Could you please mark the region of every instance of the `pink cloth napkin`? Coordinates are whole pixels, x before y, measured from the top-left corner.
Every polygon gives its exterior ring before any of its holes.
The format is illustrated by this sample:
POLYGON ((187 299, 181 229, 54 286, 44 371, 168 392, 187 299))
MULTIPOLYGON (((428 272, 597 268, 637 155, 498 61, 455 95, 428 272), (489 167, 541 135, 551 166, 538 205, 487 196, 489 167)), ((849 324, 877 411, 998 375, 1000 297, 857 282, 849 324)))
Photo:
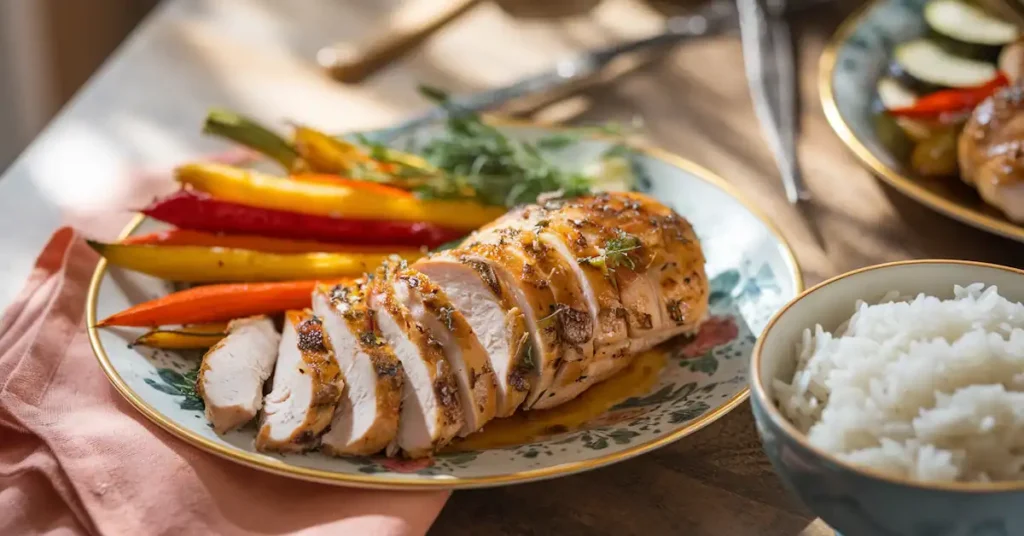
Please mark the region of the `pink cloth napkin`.
POLYGON ((111 386, 90 349, 84 323, 84 304, 88 282, 98 258, 74 231, 65 227, 56 232, 40 256, 25 289, 0 320, 0 535, 25 535, 50 533, 131 535, 288 534, 403 535, 425 533, 448 498, 447 492, 382 492, 351 489, 308 483, 267 474, 213 456, 174 438, 136 412, 111 386))

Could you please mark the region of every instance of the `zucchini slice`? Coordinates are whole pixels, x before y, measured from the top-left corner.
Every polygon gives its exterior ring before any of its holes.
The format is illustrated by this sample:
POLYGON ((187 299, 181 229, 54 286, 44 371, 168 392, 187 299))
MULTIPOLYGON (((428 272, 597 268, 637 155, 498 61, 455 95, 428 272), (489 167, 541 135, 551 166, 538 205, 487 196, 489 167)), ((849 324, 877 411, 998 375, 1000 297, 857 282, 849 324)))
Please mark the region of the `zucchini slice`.
POLYGON ((879 81, 876 88, 880 102, 886 110, 909 107, 916 102, 918 95, 904 86, 894 79, 890 77, 882 77, 879 81))
POLYGON ((946 88, 959 88, 980 86, 992 80, 998 74, 994 64, 965 58, 951 54, 933 41, 926 39, 917 39, 897 46, 894 53, 894 60, 890 68, 891 74, 910 89, 923 94, 946 88))
MULTIPOLYGON (((885 111, 911 106, 917 101, 917 95, 894 79, 890 77, 882 77, 876 87, 879 101, 885 111)), ((934 127, 927 122, 904 117, 892 117, 893 120, 911 140, 918 142, 931 138, 934 133, 934 127)))
POLYGON ((1015 41, 1020 35, 1019 29, 1013 24, 990 15, 981 9, 962 0, 931 0, 924 9, 924 17, 930 29, 938 34, 964 44, 991 47, 1000 47, 1015 41))
POLYGON ((998 59, 998 69, 1007 76, 1011 83, 1015 83, 1022 80, 1024 73, 1024 41, 1017 41, 1004 47, 1001 52, 998 59))

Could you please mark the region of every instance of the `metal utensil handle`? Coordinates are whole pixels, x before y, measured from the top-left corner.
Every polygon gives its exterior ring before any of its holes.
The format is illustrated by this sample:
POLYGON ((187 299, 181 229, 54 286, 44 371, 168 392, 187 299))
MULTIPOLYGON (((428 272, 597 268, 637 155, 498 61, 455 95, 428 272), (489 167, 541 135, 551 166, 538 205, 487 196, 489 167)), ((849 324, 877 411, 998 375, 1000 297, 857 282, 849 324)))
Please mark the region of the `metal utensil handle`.
MULTIPOLYGON (((451 103, 454 107, 471 112, 483 111, 524 96, 547 91, 568 83, 586 78, 598 72, 619 56, 662 45, 672 44, 690 39, 720 33, 733 27, 735 10, 731 2, 716 2, 702 9, 698 15, 674 17, 669 21, 666 31, 649 37, 618 44, 587 52, 573 58, 559 61, 554 69, 528 77, 507 86, 470 95, 451 97, 451 103)), ((449 111, 441 107, 435 107, 420 115, 411 118, 395 126, 377 133, 377 140, 387 141, 405 132, 447 117, 449 111)))

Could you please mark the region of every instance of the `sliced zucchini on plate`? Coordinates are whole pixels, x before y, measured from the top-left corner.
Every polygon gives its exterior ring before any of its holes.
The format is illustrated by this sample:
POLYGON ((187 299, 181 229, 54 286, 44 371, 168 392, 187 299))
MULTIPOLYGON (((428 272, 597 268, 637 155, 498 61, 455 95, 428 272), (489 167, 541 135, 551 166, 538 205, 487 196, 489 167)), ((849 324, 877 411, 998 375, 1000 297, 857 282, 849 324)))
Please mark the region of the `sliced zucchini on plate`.
POLYGON ((1019 29, 1014 24, 991 15, 980 8, 961 0, 931 0, 924 9, 924 17, 931 32, 932 39, 949 53, 979 60, 995 61, 1002 47, 1016 40, 1020 34, 1019 29))
POLYGON ((998 71, 994 64, 953 55, 930 39, 918 39, 901 44, 896 47, 892 64, 890 70, 894 78, 907 87, 922 94, 929 93, 946 88, 959 88, 980 86, 994 79, 998 71))
POLYGON ((1021 80, 1024 73, 1024 41, 1019 40, 1004 47, 999 56, 997 67, 1007 76, 1012 84, 1021 80))
MULTIPOLYGON (((891 77, 882 77, 877 84, 877 91, 879 100, 885 111, 912 106, 917 101, 917 95, 891 77)), ((919 142, 931 138, 934 132, 934 128, 926 122, 904 117, 894 117, 895 123, 914 141, 919 142)))

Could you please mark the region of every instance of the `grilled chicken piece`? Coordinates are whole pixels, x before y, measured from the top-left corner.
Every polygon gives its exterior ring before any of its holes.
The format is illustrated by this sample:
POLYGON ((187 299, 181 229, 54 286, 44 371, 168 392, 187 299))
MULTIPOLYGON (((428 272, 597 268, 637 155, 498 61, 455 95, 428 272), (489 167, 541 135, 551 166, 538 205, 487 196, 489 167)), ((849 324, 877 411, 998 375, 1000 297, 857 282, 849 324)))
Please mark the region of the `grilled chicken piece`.
POLYGON ((275 368, 272 391, 266 396, 262 422, 256 440, 256 448, 261 451, 293 452, 304 451, 315 446, 317 438, 330 424, 334 410, 342 394, 344 382, 327 340, 324 336, 320 319, 305 311, 289 311, 286 315, 277 364, 275 368))
POLYGON ((439 342, 458 382, 460 398, 465 423, 459 433, 463 437, 478 430, 494 417, 497 405, 497 382, 486 352, 461 313, 454 308, 443 291, 425 275, 407 267, 396 274, 393 281, 394 296, 409 311, 412 319, 426 328, 433 338, 439 342))
POLYGON ((550 291, 555 306, 537 322, 542 330, 553 330, 561 349, 553 377, 546 390, 540 392, 529 409, 541 409, 557 405, 573 397, 576 382, 585 377, 585 371, 594 358, 594 326, 593 305, 589 301, 572 265, 578 264, 575 259, 566 259, 548 240, 543 239, 535 226, 531 226, 528 218, 512 218, 506 223, 473 235, 469 240, 507 248, 523 259, 523 267, 530 267, 523 275, 522 281, 528 284, 540 283, 539 291, 550 291))
POLYGON ((281 337, 268 316, 255 316, 229 322, 227 330, 228 334, 204 355, 196 383, 196 389, 205 402, 205 414, 217 433, 223 434, 252 420, 263 406, 263 385, 273 370, 281 337))
POLYGON ((513 247, 496 243, 485 243, 477 240, 475 234, 467 238, 465 244, 456 250, 460 259, 485 266, 495 278, 494 284, 501 295, 505 296, 523 312, 528 344, 516 367, 524 372, 530 389, 522 407, 529 408, 547 392, 562 361, 562 348, 556 323, 552 321, 557 306, 547 281, 529 258, 513 247))
POLYGON ((584 226, 577 220, 571 220, 557 210, 548 210, 543 207, 532 205, 508 213, 491 225, 515 225, 521 228, 532 228, 544 243, 560 255, 575 274, 588 303, 595 328, 594 339, 595 360, 600 361, 614 355, 623 355, 623 348, 628 348, 628 332, 625 318, 626 314, 619 296, 614 274, 591 264, 579 260, 599 257, 601 252, 580 229, 584 226))
POLYGON ((707 277, 705 271, 705 259, 698 240, 690 223, 662 204, 642 194, 626 193, 621 196, 629 199, 624 216, 631 219, 645 218, 650 225, 662 231, 662 248, 648 272, 655 274, 656 282, 661 299, 661 311, 664 321, 662 333, 647 342, 653 346, 676 335, 694 332, 707 315, 708 292, 707 277))
POLYGON ((673 336, 693 330, 706 314, 707 286, 703 255, 690 225, 665 206, 644 195, 616 193, 574 200, 548 203, 543 207, 532 206, 512 212, 489 225, 488 229, 508 227, 537 230, 564 255, 568 252, 579 267, 576 274, 588 296, 597 328, 594 359, 589 362, 565 362, 555 380, 555 396, 537 408, 554 406, 573 398, 593 384, 607 378, 628 364, 628 358, 673 336), (623 316, 629 320, 627 329, 623 316))
POLYGON ((331 455, 368 455, 381 451, 395 438, 399 424, 403 379, 401 363, 388 345, 382 344, 383 338, 376 326, 373 315, 367 306, 366 279, 360 279, 350 285, 320 286, 314 291, 312 299, 314 313, 322 319, 324 331, 333 350, 346 387, 336 409, 328 431, 321 438, 321 450, 331 455))
POLYGON ((496 417, 509 417, 524 401, 529 390, 526 367, 521 363, 527 347, 526 323, 522 312, 503 289, 494 271, 487 263, 470 256, 454 256, 442 252, 418 261, 412 266, 445 292, 455 309, 463 316, 485 352, 497 382, 497 396, 496 417))
POLYGON ((958 160, 962 180, 975 187, 986 202, 1002 210, 1010 220, 1024 223, 1024 86, 1019 83, 1003 89, 980 104, 973 112, 958 140, 958 160))
POLYGON ((374 312, 376 321, 384 340, 377 343, 389 345, 401 362, 404 374, 402 403, 397 435, 388 448, 388 454, 394 454, 399 451, 412 458, 425 456, 448 444, 463 427, 464 418, 459 395, 458 382, 444 355, 441 345, 422 324, 418 323, 395 296, 393 282, 398 268, 392 263, 386 263, 375 273, 369 292, 369 305, 374 312))

